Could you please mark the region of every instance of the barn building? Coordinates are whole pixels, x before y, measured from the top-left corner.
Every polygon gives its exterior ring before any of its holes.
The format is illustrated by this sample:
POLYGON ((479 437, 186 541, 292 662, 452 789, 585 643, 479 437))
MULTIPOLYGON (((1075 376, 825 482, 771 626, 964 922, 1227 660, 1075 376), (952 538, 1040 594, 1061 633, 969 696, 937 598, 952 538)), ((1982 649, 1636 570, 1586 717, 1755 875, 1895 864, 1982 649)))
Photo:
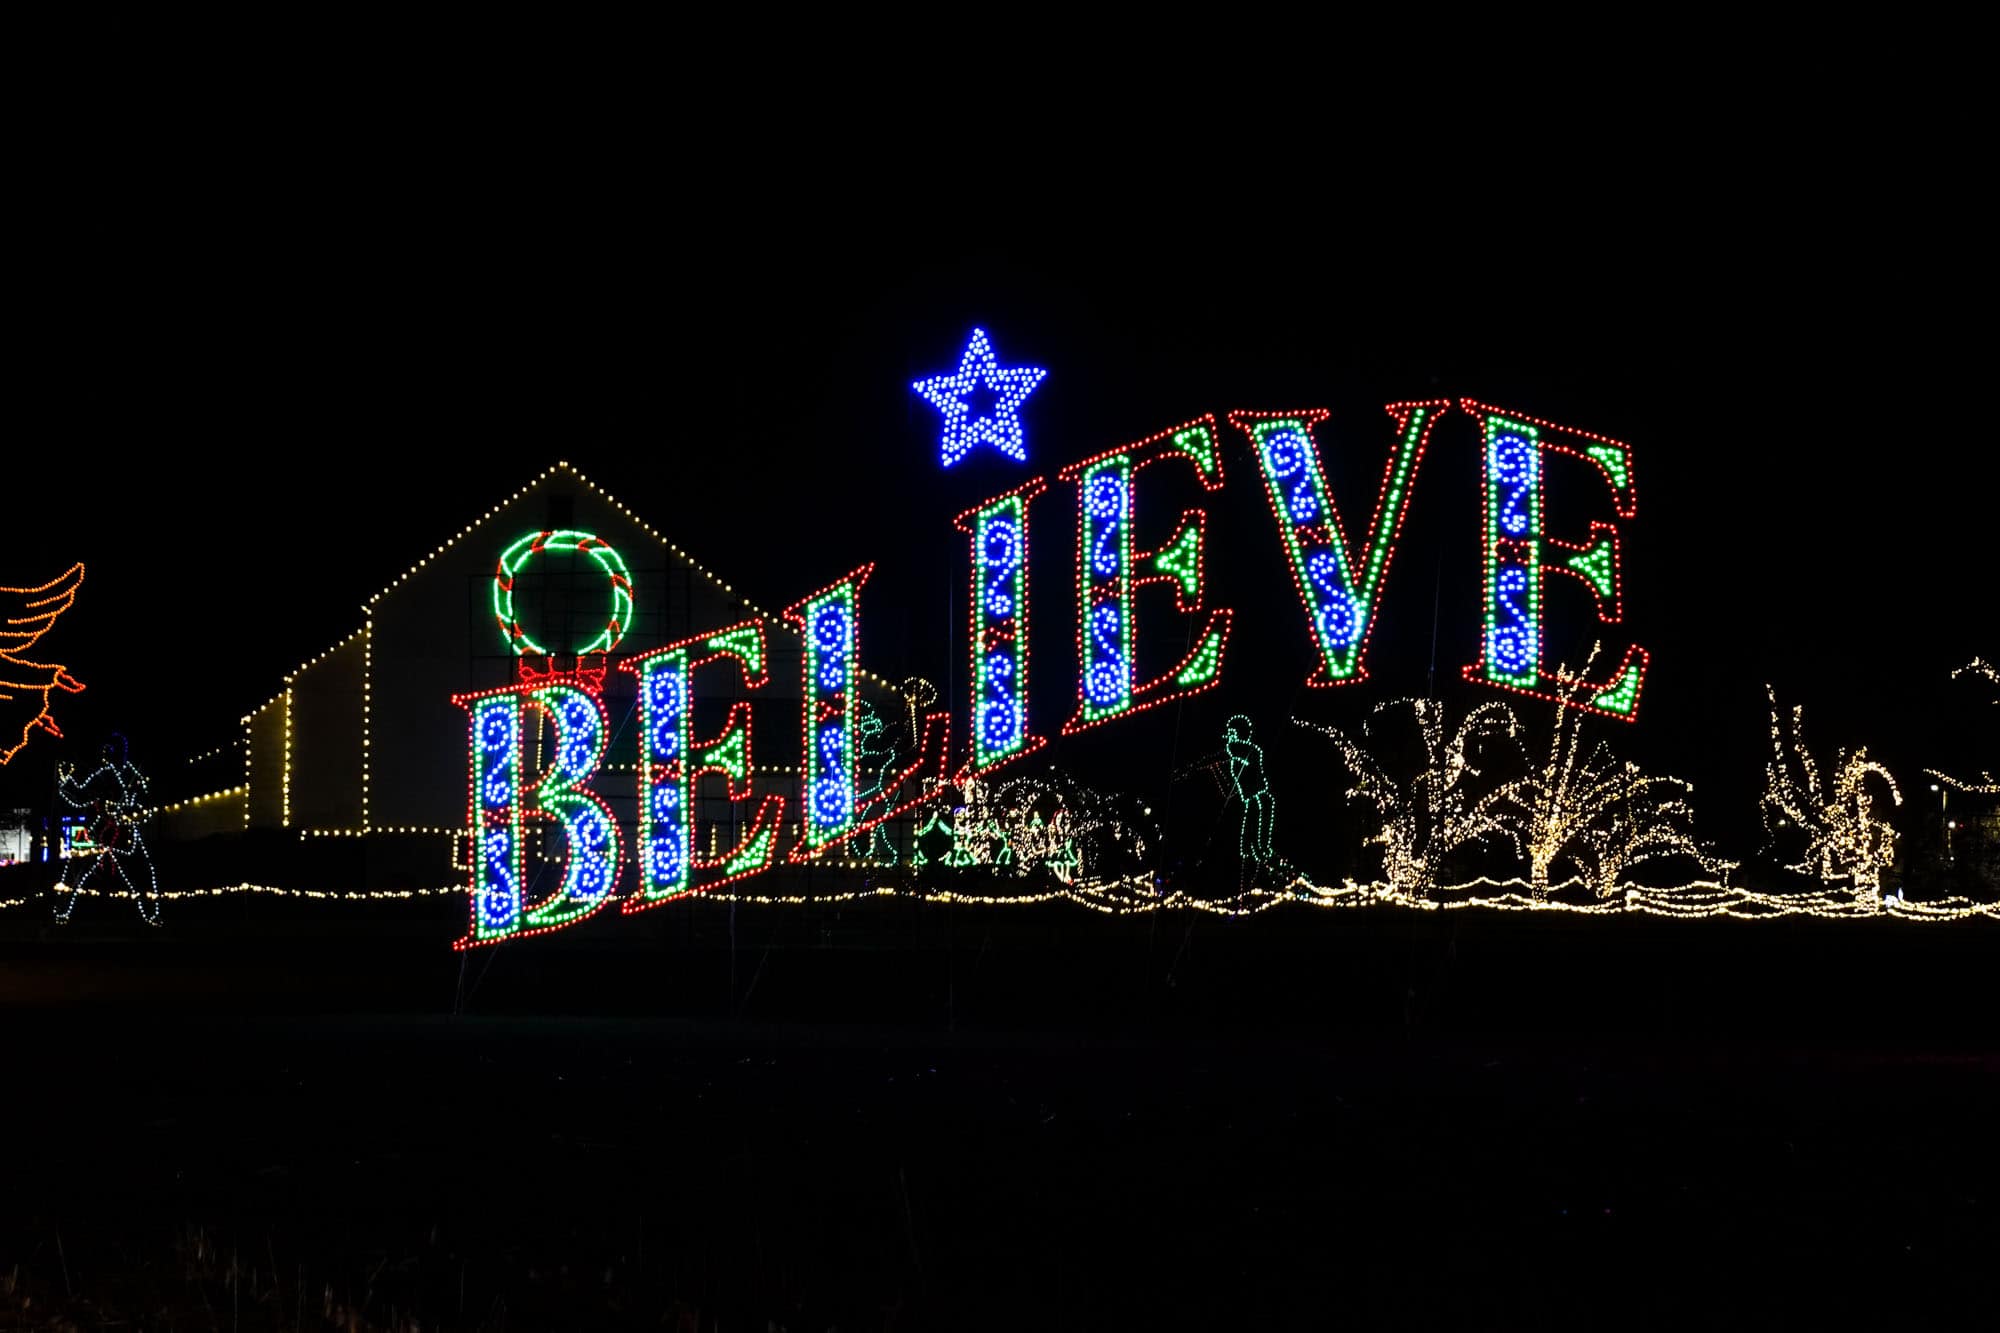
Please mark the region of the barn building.
MULTIPOLYGON (((702 779, 696 812, 696 845, 729 847, 767 793, 786 797, 782 847, 795 840, 799 813, 801 647, 794 625, 758 606, 568 464, 558 462, 419 559, 365 604, 350 631, 294 671, 241 719, 241 736, 191 760, 196 795, 159 808, 159 836, 180 843, 231 832, 290 831, 299 838, 444 839, 454 864, 462 864, 468 783, 467 714, 452 696, 515 684, 524 661, 496 614, 495 575, 501 556, 528 534, 582 530, 611 545, 629 572, 630 602, 611 658, 621 658, 748 620, 761 620, 769 646, 768 681, 752 692, 728 665, 705 669, 695 682, 695 732, 719 734, 733 705, 747 700, 752 716, 754 777, 752 799, 732 803, 717 776, 702 779)), ((550 547, 521 569, 512 592, 513 632, 550 649, 556 667, 581 664, 554 645, 585 649, 605 629, 611 596, 602 564, 582 553, 550 547)), ((634 817, 637 746, 634 679, 612 669, 603 678, 612 734, 599 787, 623 823, 634 817)), ((887 719, 909 714, 908 702, 884 679, 863 671, 860 695, 887 719)))

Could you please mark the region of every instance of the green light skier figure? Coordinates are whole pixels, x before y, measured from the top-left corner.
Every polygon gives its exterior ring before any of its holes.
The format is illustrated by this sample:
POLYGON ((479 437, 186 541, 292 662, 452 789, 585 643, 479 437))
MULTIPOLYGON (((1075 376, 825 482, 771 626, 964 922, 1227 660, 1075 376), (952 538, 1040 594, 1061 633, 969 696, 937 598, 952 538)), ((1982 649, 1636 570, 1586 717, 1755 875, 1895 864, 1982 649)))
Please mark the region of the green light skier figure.
POLYGON ((1268 787, 1261 748, 1251 741, 1252 725, 1248 716, 1234 715, 1226 723, 1224 746, 1235 796, 1243 804, 1239 837, 1239 855, 1246 864, 1267 865, 1273 861, 1272 837, 1276 805, 1268 787))
MULTIPOLYGON (((885 743, 885 724, 869 703, 860 701, 857 720, 857 765, 862 772, 872 771, 872 784, 856 791, 860 818, 866 820, 888 810, 893 793, 885 789, 896 759, 894 744, 885 743)), ((898 856, 884 823, 877 823, 870 834, 864 857, 882 865, 896 865, 898 856)))

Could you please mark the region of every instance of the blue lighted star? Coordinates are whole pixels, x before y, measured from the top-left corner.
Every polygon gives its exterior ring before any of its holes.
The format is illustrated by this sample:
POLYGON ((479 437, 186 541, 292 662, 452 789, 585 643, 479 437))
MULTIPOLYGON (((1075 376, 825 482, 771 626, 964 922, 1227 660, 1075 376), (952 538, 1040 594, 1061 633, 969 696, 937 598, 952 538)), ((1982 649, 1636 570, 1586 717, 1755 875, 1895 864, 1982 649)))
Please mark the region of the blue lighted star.
POLYGON ((975 327, 956 373, 935 376, 915 382, 912 389, 942 411, 944 418, 941 445, 941 464, 948 469, 982 440, 1019 462, 1027 462, 1023 429, 1017 411, 1047 372, 1039 367, 1000 368, 984 330, 975 327))

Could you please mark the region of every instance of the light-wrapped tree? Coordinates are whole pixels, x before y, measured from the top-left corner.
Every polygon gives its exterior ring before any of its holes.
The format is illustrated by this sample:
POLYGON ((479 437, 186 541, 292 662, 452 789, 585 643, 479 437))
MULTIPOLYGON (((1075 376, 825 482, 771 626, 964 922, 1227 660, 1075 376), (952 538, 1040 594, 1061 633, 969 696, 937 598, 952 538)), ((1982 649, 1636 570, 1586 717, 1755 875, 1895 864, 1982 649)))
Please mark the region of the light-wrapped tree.
POLYGON ((1475 793, 1480 770, 1474 760, 1486 740, 1516 737, 1520 727, 1510 708, 1494 701, 1475 708, 1447 735, 1444 708, 1437 700, 1412 698, 1385 702, 1372 710, 1362 727, 1364 737, 1380 742, 1383 718, 1391 710, 1408 710, 1414 718, 1423 753, 1421 764, 1407 780, 1396 777, 1393 765, 1339 729, 1294 718, 1295 724, 1331 739, 1354 782, 1344 795, 1370 804, 1380 825, 1366 843, 1383 847, 1385 880, 1394 895, 1413 900, 1427 897, 1436 886, 1444 858, 1451 850, 1506 832, 1495 820, 1496 792, 1475 793))
POLYGON ((1505 785, 1496 794, 1495 817, 1529 866, 1531 894, 1537 902, 1548 898, 1553 868, 1560 860, 1569 863, 1599 898, 1616 897, 1628 869, 1646 860, 1685 856, 1710 869, 1722 868, 1692 836, 1691 784, 1673 776, 1646 776, 1635 763, 1618 761, 1602 740, 1586 744, 1583 729, 1584 714, 1574 689, 1561 691, 1546 760, 1538 770, 1505 785))
POLYGON ((1773 688, 1766 686, 1771 708, 1770 734, 1772 750, 1762 808, 1768 843, 1774 847, 1786 838, 1785 829, 1794 827, 1805 837, 1803 851, 1785 868, 1832 883, 1847 882, 1863 897, 1879 902, 1881 874, 1893 864, 1898 835, 1891 823, 1876 814, 1880 802, 1870 787, 1878 783, 1892 808, 1901 804, 1900 788, 1886 768, 1867 757, 1866 748, 1839 752, 1830 784, 1824 779, 1803 738, 1803 706, 1794 705, 1788 739, 1773 688))

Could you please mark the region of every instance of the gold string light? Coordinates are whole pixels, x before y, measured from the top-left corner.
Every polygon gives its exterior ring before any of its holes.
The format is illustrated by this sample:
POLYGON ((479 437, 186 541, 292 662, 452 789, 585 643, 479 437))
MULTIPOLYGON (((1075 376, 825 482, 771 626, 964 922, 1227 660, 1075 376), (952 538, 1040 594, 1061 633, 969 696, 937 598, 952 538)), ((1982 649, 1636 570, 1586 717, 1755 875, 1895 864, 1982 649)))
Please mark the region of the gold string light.
POLYGON ((283 764, 281 782, 281 827, 289 827, 291 822, 291 770, 293 729, 292 724, 293 691, 288 687, 283 694, 283 764))
POLYGON ((360 827, 365 833, 370 827, 371 748, 372 730, 372 638, 373 620, 372 615, 363 624, 362 729, 361 802, 360 827))
MULTIPOLYGON (((158 891, 150 896, 163 900, 185 900, 226 897, 243 894, 305 900, 339 902, 363 902, 396 901, 464 894, 463 885, 401 890, 360 890, 342 891, 298 889, 244 882, 207 888, 158 891)), ((43 896, 68 896, 72 893, 105 898, 130 896, 122 890, 110 890, 87 886, 80 888, 57 886, 57 888, 18 898, 0 900, 0 908, 23 906, 43 896)))
POLYGON ((189 757, 186 762, 190 766, 194 766, 211 759, 219 757, 237 746, 240 742, 232 740, 209 750, 189 757))
POLYGON ((415 826, 382 826, 367 830, 331 829, 315 829, 303 828, 296 831, 300 838, 357 838, 380 834, 424 835, 458 837, 466 833, 465 826, 449 827, 415 826))
POLYGON ((194 808, 220 800, 247 796, 249 789, 247 785, 240 785, 219 791, 155 807, 145 812, 146 817, 170 814, 183 810, 194 808))
MULTIPOLYGON (((1836 920, 1889 919, 1928 924, 1985 917, 2000 921, 2000 902, 1983 903, 1959 896, 1918 903, 1831 887, 1803 892, 1758 892, 1712 880, 1699 880, 1667 888, 1626 883, 1617 895, 1578 902, 1552 896, 1572 888, 1592 893, 1600 886, 1578 877, 1547 885, 1549 896, 1537 899, 1529 880, 1480 878, 1432 887, 1429 899, 1413 899, 1399 886, 1385 882, 1320 885, 1301 875, 1282 889, 1251 888, 1226 898, 1204 898, 1178 890, 1162 890, 1150 871, 1110 880, 1086 880, 1012 895, 884 883, 829 893, 770 894, 713 890, 696 896, 713 901, 762 906, 829 906, 887 897, 953 905, 1020 906, 1064 900, 1110 916, 1183 909, 1227 916, 1249 916, 1288 904, 1301 908, 1524 911, 1591 916, 1634 914, 1679 919, 1765 920, 1804 916, 1836 920)), ((218 898, 242 894, 327 902, 381 902, 464 895, 463 885, 401 890, 324 891, 241 883, 202 889, 163 891, 160 899, 218 898)), ((0 909, 28 905, 53 891, 0 900, 0 909)), ((119 891, 84 887, 84 895, 112 897, 119 891)))

